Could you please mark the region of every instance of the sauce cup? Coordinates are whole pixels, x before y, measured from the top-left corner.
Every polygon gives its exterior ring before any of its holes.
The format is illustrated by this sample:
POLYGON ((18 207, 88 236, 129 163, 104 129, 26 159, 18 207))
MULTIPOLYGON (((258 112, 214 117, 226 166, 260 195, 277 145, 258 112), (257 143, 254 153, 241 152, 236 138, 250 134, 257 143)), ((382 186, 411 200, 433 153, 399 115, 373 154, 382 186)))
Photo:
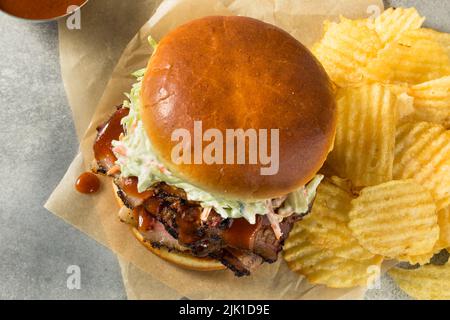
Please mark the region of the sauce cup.
MULTIPOLYGON (((9 6, 14 6, 14 3, 23 6, 23 0, 0 0, 0 11, 9 16, 22 20, 34 22, 44 22, 55 21, 67 17, 74 12, 67 12, 68 6, 72 5, 76 5, 80 8, 87 4, 88 0, 76 0, 72 1, 60 0, 46 0, 54 5, 58 3, 60 4, 62 8, 67 7, 64 11, 64 9, 59 10, 57 14, 49 16, 48 12, 42 12, 41 17, 39 15, 35 10, 32 17, 24 11, 23 12, 19 12, 17 7, 12 10, 8 10, 7 8, 12 8, 9 6), (6 8, 4 2, 9 2, 6 8)), ((38 2, 42 0, 26 0, 32 2, 38 2)))

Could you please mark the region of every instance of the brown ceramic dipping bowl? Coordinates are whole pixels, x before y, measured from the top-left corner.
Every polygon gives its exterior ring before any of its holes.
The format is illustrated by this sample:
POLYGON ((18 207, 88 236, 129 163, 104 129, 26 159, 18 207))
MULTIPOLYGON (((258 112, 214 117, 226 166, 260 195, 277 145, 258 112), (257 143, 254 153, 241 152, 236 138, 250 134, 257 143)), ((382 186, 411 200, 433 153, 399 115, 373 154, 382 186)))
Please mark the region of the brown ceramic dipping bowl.
POLYGON ((89 0, 0 0, 0 11, 10 16, 23 20, 34 22, 43 22, 54 21, 68 16, 73 13, 66 10, 72 5, 83 7, 89 0))

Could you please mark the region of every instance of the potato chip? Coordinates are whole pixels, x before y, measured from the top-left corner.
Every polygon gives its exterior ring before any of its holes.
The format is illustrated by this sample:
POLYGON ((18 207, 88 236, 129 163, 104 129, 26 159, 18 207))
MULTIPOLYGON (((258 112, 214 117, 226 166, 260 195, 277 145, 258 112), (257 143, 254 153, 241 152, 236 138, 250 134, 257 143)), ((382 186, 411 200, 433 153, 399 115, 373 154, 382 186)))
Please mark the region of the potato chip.
POLYGON ((392 172, 394 155, 395 133, 397 112, 395 95, 385 86, 378 84, 373 84, 355 88, 340 89, 340 98, 337 102, 337 130, 334 148, 327 160, 328 165, 334 169, 341 177, 349 178, 355 186, 375 185, 392 179, 392 172))
POLYGON ((408 269, 394 268, 388 271, 389 274, 399 286, 404 291, 410 296, 417 299, 426 300, 446 300, 450 299, 450 263, 443 265, 428 265, 415 269, 408 269))
POLYGON ((405 83, 400 84, 392 84, 386 85, 394 95, 396 95, 397 122, 397 124, 406 122, 410 120, 414 112, 414 98, 409 95, 410 86, 405 83))
POLYGON ((386 257, 395 258, 401 256, 416 256, 429 253, 433 248, 439 236, 438 220, 435 203, 429 191, 412 180, 395 180, 375 186, 367 187, 361 190, 360 196, 352 201, 352 207, 349 215, 350 219, 349 226, 362 246, 374 254, 382 255, 386 257))
POLYGON ((358 195, 357 194, 353 189, 354 189, 352 184, 350 180, 341 178, 335 175, 329 177, 328 178, 327 176, 326 181, 328 181, 332 184, 338 187, 342 190, 346 192, 348 192, 354 196, 358 195))
POLYGON ((375 57, 377 53, 381 48, 381 42, 375 31, 370 29, 365 25, 348 19, 342 18, 340 23, 331 22, 327 22, 325 26, 326 31, 322 39, 314 46, 312 51, 323 65, 332 80, 340 86, 354 85, 360 83, 363 79, 363 71, 369 60, 375 57))
POLYGON ((402 39, 401 43, 403 44, 410 45, 414 42, 421 40, 431 40, 436 42, 440 44, 446 51, 449 56, 450 54, 450 33, 445 33, 439 32, 431 29, 423 28, 419 28, 421 29, 411 30, 406 32, 402 35, 402 39))
POLYGON ((349 189, 345 189, 334 184, 330 179, 326 178, 318 187, 311 213, 295 224, 296 228, 300 228, 314 234, 315 239, 317 244, 321 244, 334 247, 340 242, 342 238, 347 238, 348 234, 345 229, 349 219, 347 214, 350 210, 350 204, 352 197, 349 189))
POLYGON ((438 222, 440 230, 439 240, 438 241, 436 245, 436 251, 439 250, 446 248, 450 248, 450 206, 448 206, 438 211, 438 222))
POLYGON ((409 95, 414 99, 414 109, 413 116, 414 120, 423 121, 428 121, 442 124, 447 127, 450 126, 450 76, 446 76, 435 80, 412 86, 409 91, 409 95))
POLYGON ((379 52, 376 58, 371 60, 366 67, 365 76, 366 80, 374 82, 391 83, 407 83, 413 85, 439 78, 446 76, 450 74, 450 60, 444 48, 437 42, 430 40, 420 40, 413 42, 409 45, 402 44, 403 39, 401 37, 398 41, 389 43, 386 47, 379 52))
POLYGON ((323 284, 333 288, 347 288, 357 286, 368 286, 376 280, 379 274, 382 261, 382 257, 376 256, 370 259, 357 261, 336 256, 333 252, 311 243, 308 239, 306 233, 302 232, 300 228, 294 228, 286 242, 283 251, 283 255, 290 269, 306 277, 308 281, 314 284, 323 284))
POLYGON ((413 265, 417 264, 422 265, 429 263, 432 257, 443 249, 450 247, 450 206, 438 211, 439 238, 432 250, 429 253, 417 256, 401 256, 397 257, 397 260, 407 262, 413 265))
POLYGON ((349 220, 350 203, 352 199, 352 195, 347 181, 336 177, 324 179, 317 189, 317 194, 310 214, 295 224, 296 228, 307 234, 309 239, 313 245, 318 245, 325 249, 332 251, 334 255, 339 257, 357 260, 364 260, 372 258, 375 256, 360 246, 358 242, 347 225, 349 220))
POLYGON ((410 96, 406 93, 401 93, 403 94, 397 95, 397 101, 396 105, 398 116, 397 125, 407 122, 413 121, 415 112, 414 103, 414 98, 410 96))
POLYGON ((396 94, 395 95, 399 96, 403 94, 407 94, 409 91, 410 86, 408 84, 404 83, 398 83, 396 84, 389 84, 388 86, 392 93, 396 94))
POLYGON ((450 199, 450 131, 445 130, 443 126, 427 122, 421 122, 417 123, 406 123, 398 127, 396 137, 395 155, 393 175, 395 179, 414 179, 421 185, 430 190, 437 204, 438 210, 445 207, 445 203, 449 203, 450 199))
POLYGON ((389 8, 383 12, 380 16, 375 19, 374 23, 375 29, 383 43, 391 42, 399 38, 405 31, 412 30, 420 28, 426 18, 421 17, 415 8, 389 8))
POLYGON ((405 255, 401 255, 396 258, 396 260, 403 262, 407 262, 412 265, 424 265, 429 263, 434 255, 440 251, 441 250, 436 251, 433 247, 433 250, 428 253, 420 255, 412 256, 405 255))

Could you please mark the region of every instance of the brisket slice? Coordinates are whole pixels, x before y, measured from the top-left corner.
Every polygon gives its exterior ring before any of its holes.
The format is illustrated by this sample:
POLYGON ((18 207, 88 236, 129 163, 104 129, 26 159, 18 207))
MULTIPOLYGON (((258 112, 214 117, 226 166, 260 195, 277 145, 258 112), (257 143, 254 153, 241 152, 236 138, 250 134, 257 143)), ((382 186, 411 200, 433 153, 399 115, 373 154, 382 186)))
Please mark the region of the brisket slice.
MULTIPOLYGON (((163 224, 158 221, 141 206, 133 211, 137 217, 132 221, 138 221, 140 222, 133 225, 135 226, 147 242, 151 244, 155 248, 165 248, 170 251, 181 252, 191 252, 188 248, 180 244, 178 240, 170 235, 163 224)), ((262 258, 250 252, 244 250, 240 250, 229 247, 227 248, 221 249, 209 255, 209 257, 215 258, 235 273, 236 276, 241 276, 248 275, 258 266, 262 263, 262 258)))
POLYGON ((186 247, 180 244, 178 240, 170 235, 167 231, 164 225, 159 222, 151 215, 141 206, 137 208, 132 211, 135 217, 134 221, 137 221, 133 225, 139 232, 143 237, 146 242, 150 243, 153 247, 158 248, 164 247, 170 250, 176 250, 174 251, 185 252, 190 250, 186 247))
POLYGON ((255 235, 253 250, 254 253, 264 258, 266 262, 272 263, 276 261, 278 257, 278 254, 282 249, 284 242, 293 226, 294 219, 290 219, 291 217, 286 218, 280 223, 280 227, 283 235, 280 239, 276 239, 275 234, 266 217, 263 218, 265 223, 264 227, 260 228, 255 235))
POLYGON ((219 261, 229 269, 234 272, 237 277, 250 275, 263 261, 261 257, 251 252, 244 250, 240 250, 230 247, 229 247, 209 255, 219 261))
POLYGON ((142 205, 143 205, 144 201, 149 198, 153 196, 153 192, 150 190, 140 193, 138 192, 137 185, 138 180, 136 177, 120 178, 118 177, 113 180, 116 185, 118 190, 117 193, 119 197, 127 208, 133 209, 142 205))
POLYGON ((201 221, 200 216, 203 209, 199 204, 180 197, 180 191, 164 183, 158 183, 150 189, 154 195, 145 200, 143 205, 149 213, 166 226, 167 231, 182 244, 190 249, 194 255, 201 257, 210 256, 216 257, 224 249, 231 248, 252 253, 260 257, 263 261, 271 263, 276 261, 279 253, 295 221, 301 217, 294 215, 283 220, 280 224, 283 235, 280 239, 276 238, 275 234, 266 216, 258 216, 256 224, 252 225, 245 219, 224 219, 212 209, 206 221, 201 221))
POLYGON ((223 240, 220 236, 221 231, 228 227, 230 220, 221 218, 218 214, 212 211, 205 221, 201 221, 200 216, 203 209, 198 203, 186 200, 185 192, 164 183, 157 183, 151 189, 154 195, 145 200, 143 205, 147 211, 166 227, 167 231, 183 245, 189 247, 194 255, 200 257, 207 257, 212 253, 220 250, 224 245, 223 240))

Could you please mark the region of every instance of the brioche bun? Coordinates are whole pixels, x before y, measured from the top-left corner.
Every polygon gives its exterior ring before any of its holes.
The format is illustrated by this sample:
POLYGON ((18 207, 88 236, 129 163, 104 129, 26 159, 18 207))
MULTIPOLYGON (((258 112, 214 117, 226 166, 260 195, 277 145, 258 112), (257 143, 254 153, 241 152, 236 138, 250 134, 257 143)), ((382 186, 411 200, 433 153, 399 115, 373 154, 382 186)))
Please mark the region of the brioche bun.
MULTIPOLYGON (((134 227, 130 227, 131 230, 136 239, 150 251, 154 254, 161 258, 178 266, 183 268, 198 271, 212 271, 223 270, 227 268, 218 261, 210 258, 201 258, 195 257, 187 253, 180 252, 174 251, 170 251, 164 247, 156 248, 151 245, 151 243, 147 242, 141 233, 134 227)), ((125 205, 117 193, 118 189, 117 186, 113 183, 114 196, 120 209, 125 205)))
MULTIPOLYGON (((274 26, 251 18, 234 16, 226 17, 216 16, 195 20, 175 29, 162 39, 150 60, 143 80, 141 94, 141 114, 146 131, 159 158, 176 176, 211 193, 227 198, 248 201, 272 198, 288 194, 309 182, 323 164, 334 140, 336 121, 335 103, 332 85, 324 69, 307 48, 286 32, 274 26), (203 132, 211 128, 219 129, 225 135, 225 129, 267 129, 270 138, 270 129, 279 129, 279 172, 274 175, 261 175, 260 168, 267 167, 258 160, 258 164, 175 164, 171 158, 172 149, 180 142, 170 140, 174 130, 184 128, 194 137, 194 121, 202 121, 203 132)), ((210 143, 203 142, 203 148, 210 143)), ((270 142, 267 148, 271 154, 270 142)), ((195 151, 191 145, 192 156, 195 151)))

